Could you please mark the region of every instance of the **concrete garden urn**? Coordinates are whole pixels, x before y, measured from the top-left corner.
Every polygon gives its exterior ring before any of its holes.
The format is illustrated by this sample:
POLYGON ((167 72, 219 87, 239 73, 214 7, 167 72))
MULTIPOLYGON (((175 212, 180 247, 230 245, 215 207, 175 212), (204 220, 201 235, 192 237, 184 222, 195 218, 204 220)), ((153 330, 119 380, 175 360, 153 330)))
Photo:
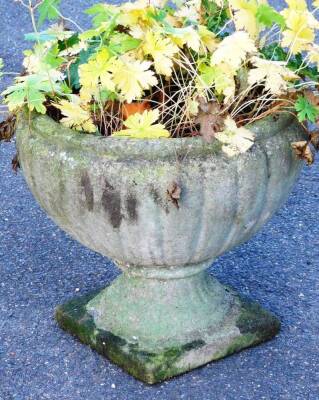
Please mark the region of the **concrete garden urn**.
POLYGON ((303 139, 303 130, 293 116, 283 114, 264 119, 249 126, 256 136, 255 145, 247 152, 231 159, 223 154, 217 141, 207 144, 200 138, 142 140, 138 139, 110 138, 87 134, 80 134, 62 126, 46 116, 33 115, 31 119, 20 116, 17 131, 17 145, 20 163, 27 183, 38 202, 60 227, 84 245, 112 259, 122 271, 121 275, 102 291, 76 298, 57 308, 56 317, 59 325, 139 379, 149 383, 155 383, 272 338, 278 332, 280 324, 276 317, 255 303, 240 296, 221 284, 206 271, 217 257, 248 239, 259 230, 288 197, 302 165, 292 151, 291 142, 303 139))

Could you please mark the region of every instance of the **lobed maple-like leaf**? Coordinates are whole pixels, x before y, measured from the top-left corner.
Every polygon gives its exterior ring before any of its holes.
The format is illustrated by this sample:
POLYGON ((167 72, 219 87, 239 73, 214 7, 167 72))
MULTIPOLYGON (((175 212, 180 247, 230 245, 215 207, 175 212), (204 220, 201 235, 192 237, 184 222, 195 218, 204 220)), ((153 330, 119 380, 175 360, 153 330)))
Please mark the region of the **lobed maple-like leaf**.
POLYGON ((247 32, 242 31, 238 31, 224 38, 217 47, 216 51, 212 54, 211 61, 212 65, 226 64, 233 68, 235 72, 238 70, 246 58, 247 54, 254 54, 257 50, 254 41, 250 38, 247 32))
POLYGON ((319 23, 311 12, 309 12, 307 4, 304 0, 286 0, 288 8, 284 9, 281 13, 285 19, 286 28, 283 32, 281 45, 284 47, 288 47, 293 54, 297 54, 309 48, 307 47, 314 42, 315 36, 315 32, 314 30, 319 28, 319 23))
POLYGON ((92 133, 96 132, 97 128, 94 124, 89 111, 85 107, 81 105, 80 100, 77 96, 71 96, 71 101, 66 100, 62 100, 58 103, 53 105, 59 109, 60 109, 64 118, 61 119, 61 123, 66 126, 70 128, 74 129, 78 131, 82 131, 92 133))
POLYGON ((152 62, 135 60, 128 57, 123 56, 115 60, 110 69, 113 77, 113 81, 116 86, 116 88, 120 93, 125 101, 129 103, 136 99, 140 98, 143 94, 144 90, 149 89, 158 83, 153 71, 149 69, 152 64, 152 62))
POLYGON ((316 120, 319 114, 319 110, 318 106, 313 105, 305 96, 298 96, 298 98, 295 104, 295 109, 297 112, 298 119, 301 123, 302 122, 307 120, 313 123, 317 121, 316 120))
POLYGON ((52 93, 60 88, 52 81, 49 81, 47 75, 41 75, 33 74, 31 75, 25 76, 17 78, 15 84, 7 88, 2 94, 5 98, 4 102, 8 105, 9 111, 13 112, 26 105, 30 111, 36 110, 38 112, 42 114, 46 114, 46 107, 43 105, 46 100, 46 94, 52 93))
POLYGON ((228 103, 230 101, 234 98, 236 88, 234 76, 236 75, 232 67, 224 63, 219 64, 221 65, 215 65, 209 66, 205 65, 201 66, 198 85, 199 89, 207 87, 214 87, 216 94, 224 96, 224 103, 228 103))
POLYGON ((90 101, 92 97, 99 99, 101 90, 107 90, 111 92, 115 90, 115 83, 113 82, 111 70, 112 68, 113 60, 110 56, 109 52, 106 48, 102 48, 94 57, 90 58, 88 62, 79 66, 79 80, 81 87, 80 95, 82 99, 86 101, 90 101))
POLYGON ((278 95, 284 92, 288 87, 288 83, 289 81, 298 79, 299 77, 287 67, 285 62, 277 61, 266 60, 258 57, 253 57, 252 62, 255 67, 249 71, 248 76, 248 83, 252 86, 256 84, 263 84, 266 90, 270 92, 271 94, 278 95))
POLYGON ((151 55, 154 61, 154 66, 157 73, 164 75, 168 77, 171 76, 172 72, 173 63, 172 58, 179 52, 179 48, 168 38, 163 38, 162 36, 151 31, 148 31, 145 36, 145 40, 143 44, 143 51, 145 55, 151 55))
POLYGON ((44 22, 46 20, 53 20, 58 18, 59 17, 59 13, 58 9, 60 5, 61 1, 62 0, 42 0, 42 1, 38 8, 39 16, 38 25, 41 26, 44 22))
POLYGON ((229 0, 229 4, 235 11, 233 17, 235 25, 237 30, 245 30, 253 38, 257 36, 258 30, 258 26, 256 16, 258 8, 258 0, 229 0))
POLYGON ((215 137, 223 144, 222 149, 224 153, 231 157, 247 151, 253 146, 254 142, 254 137, 253 133, 246 128, 242 127, 238 128, 235 121, 229 116, 225 120, 225 127, 223 131, 215 134, 215 137))
POLYGON ((154 110, 145 110, 142 114, 138 113, 132 114, 125 120, 124 124, 127 129, 124 129, 116 132, 111 136, 125 136, 133 138, 144 139, 169 138, 170 134, 165 128, 164 124, 155 124, 159 117, 159 113, 158 108, 154 110))

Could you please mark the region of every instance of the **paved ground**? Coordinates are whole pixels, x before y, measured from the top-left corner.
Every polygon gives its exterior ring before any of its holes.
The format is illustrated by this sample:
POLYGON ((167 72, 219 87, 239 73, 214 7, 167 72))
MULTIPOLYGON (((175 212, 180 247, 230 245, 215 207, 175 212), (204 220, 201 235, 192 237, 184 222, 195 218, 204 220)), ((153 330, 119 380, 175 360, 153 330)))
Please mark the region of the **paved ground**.
MULTIPOLYGON (((0 144, 0 400, 145 400, 214 400, 319 400, 319 350, 318 346, 319 316, 319 255, 318 194, 319 182, 318 163, 310 169, 305 168, 299 182, 286 205, 253 240, 220 258, 212 270, 221 280, 260 302, 278 315, 284 323, 280 336, 271 342, 196 370, 180 377, 154 387, 147 386, 135 380, 107 361, 60 330, 53 319, 54 307, 73 296, 104 285, 117 275, 117 271, 107 260, 79 245, 56 227, 34 201, 25 184, 21 174, 14 175, 9 167, 14 151, 14 144, 0 144)), ((0 0, 1 25, 0 52, 11 70, 17 70, 20 60, 22 33, 31 30, 27 19, 12 0, 0 0)), ((76 16, 74 4, 81 9, 90 1, 65 1, 72 16, 76 16)))

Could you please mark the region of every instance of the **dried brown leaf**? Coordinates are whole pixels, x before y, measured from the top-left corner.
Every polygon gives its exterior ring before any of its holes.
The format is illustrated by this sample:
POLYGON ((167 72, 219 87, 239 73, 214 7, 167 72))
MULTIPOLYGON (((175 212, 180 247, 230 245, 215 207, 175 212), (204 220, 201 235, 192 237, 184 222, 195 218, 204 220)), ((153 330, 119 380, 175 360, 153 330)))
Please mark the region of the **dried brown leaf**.
POLYGON ((179 185, 174 181, 169 185, 169 186, 167 190, 167 194, 169 198, 169 200, 173 202, 174 205, 178 208, 179 208, 179 202, 181 194, 181 189, 179 185))
POLYGON ((318 150, 319 152, 319 131, 315 131, 310 133, 310 141, 313 146, 317 152, 318 150))
POLYGON ((7 119, 1 122, 0 123, 0 141, 2 140, 8 142, 9 142, 14 135, 15 131, 16 121, 16 117, 14 114, 10 114, 7 118, 7 119))
POLYGON ((305 96, 310 103, 315 106, 319 106, 319 97, 315 95, 313 91, 311 90, 306 90, 304 93, 305 96))
POLYGON ((309 165, 313 164, 314 160, 314 153, 313 153, 309 144, 309 142, 305 141, 300 141, 298 142, 293 142, 291 145, 295 152, 297 156, 301 159, 302 159, 309 165))
POLYGON ((200 134, 209 144, 213 140, 217 132, 223 131, 224 126, 225 114, 222 110, 221 106, 216 102, 206 102, 202 97, 199 101, 199 113, 194 123, 200 124, 200 134))

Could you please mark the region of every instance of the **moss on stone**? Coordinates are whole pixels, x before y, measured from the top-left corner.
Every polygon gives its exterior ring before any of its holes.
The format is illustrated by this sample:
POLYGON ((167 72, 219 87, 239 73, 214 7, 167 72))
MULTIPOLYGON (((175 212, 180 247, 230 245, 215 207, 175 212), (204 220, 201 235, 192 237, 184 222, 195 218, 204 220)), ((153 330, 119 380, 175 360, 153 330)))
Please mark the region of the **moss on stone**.
POLYGON ((242 307, 241 312, 237 320, 236 325, 240 331, 243 335, 250 334, 254 334, 257 340, 261 342, 273 337, 279 332, 280 328, 280 321, 272 314, 265 310, 258 304, 247 299, 242 298, 242 307))
MULTIPOLYGON (((111 360, 135 377, 147 383, 151 384, 159 382, 187 371, 193 367, 189 364, 181 362, 189 354, 198 351, 199 355, 205 352, 205 346, 210 346, 200 337, 196 340, 167 348, 159 348, 157 352, 146 351, 140 343, 132 343, 112 333, 97 328, 92 317, 86 310, 86 304, 99 293, 96 291, 88 295, 74 299, 56 309, 56 318, 61 328, 69 332, 80 340, 111 360)), ((274 336, 279 330, 279 321, 271 314, 264 310, 258 305, 245 299, 240 298, 240 312, 237 319, 236 325, 239 330, 238 336, 231 338, 228 344, 221 344, 221 349, 210 356, 210 360, 216 360, 232 354, 250 346, 255 345, 274 336)))

